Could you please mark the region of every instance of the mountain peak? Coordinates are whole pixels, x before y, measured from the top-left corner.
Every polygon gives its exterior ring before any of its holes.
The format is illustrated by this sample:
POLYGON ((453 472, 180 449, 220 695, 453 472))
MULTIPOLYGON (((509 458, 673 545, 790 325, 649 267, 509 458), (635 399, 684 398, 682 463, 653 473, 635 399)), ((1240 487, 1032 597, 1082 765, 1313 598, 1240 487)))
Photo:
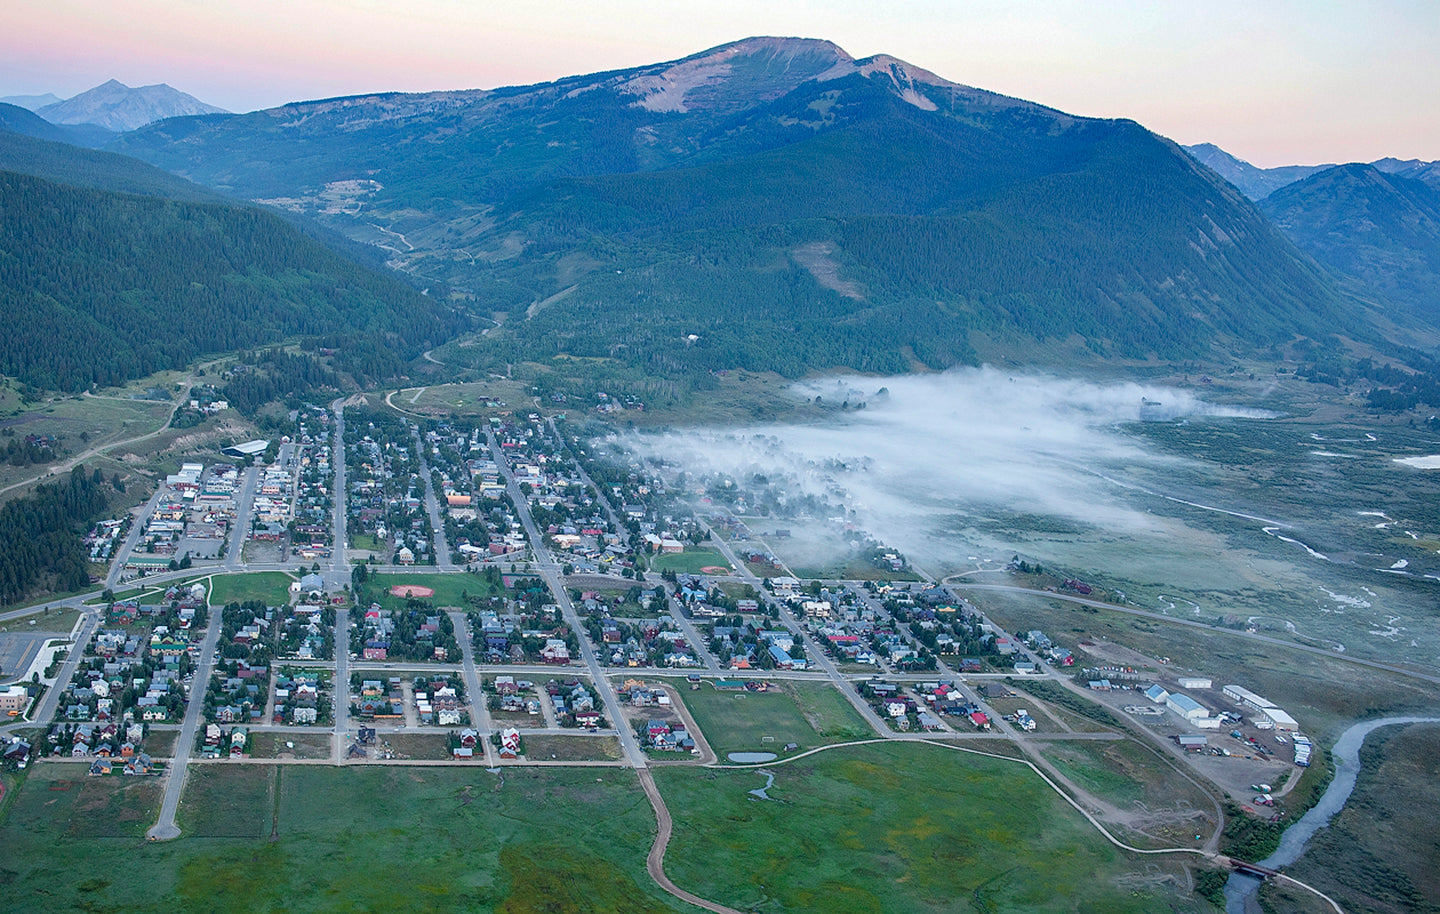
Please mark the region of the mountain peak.
POLYGON ((682 113, 698 109, 721 110, 732 106, 742 97, 775 99, 838 65, 853 64, 853 58, 829 40, 771 37, 745 38, 680 59, 620 74, 614 88, 621 93, 640 96, 634 104, 649 111, 682 113))
POLYGON ((134 88, 112 78, 106 82, 66 100, 41 107, 35 111, 51 123, 70 125, 90 124, 119 132, 129 131, 153 122, 172 117, 206 114, 227 113, 222 109, 205 103, 164 83, 134 88))

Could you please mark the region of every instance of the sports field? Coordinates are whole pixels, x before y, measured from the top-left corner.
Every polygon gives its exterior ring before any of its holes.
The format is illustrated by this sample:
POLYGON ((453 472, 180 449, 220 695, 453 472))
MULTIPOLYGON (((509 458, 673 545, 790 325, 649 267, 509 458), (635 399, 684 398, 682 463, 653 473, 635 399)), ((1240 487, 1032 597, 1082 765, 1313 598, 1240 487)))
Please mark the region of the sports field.
POLYGON ((467 607, 466 596, 489 596, 502 594, 505 590, 500 585, 487 582, 483 576, 470 574, 411 573, 394 574, 371 574, 365 588, 365 599, 377 601, 386 609, 402 609, 408 599, 393 592, 394 588, 413 587, 429 589, 433 594, 421 598, 437 606, 467 607))
POLYGON ((729 573, 730 566, 722 554, 716 549, 687 547, 687 551, 655 556, 650 563, 651 570, 660 572, 669 571, 690 574, 724 574, 729 573))

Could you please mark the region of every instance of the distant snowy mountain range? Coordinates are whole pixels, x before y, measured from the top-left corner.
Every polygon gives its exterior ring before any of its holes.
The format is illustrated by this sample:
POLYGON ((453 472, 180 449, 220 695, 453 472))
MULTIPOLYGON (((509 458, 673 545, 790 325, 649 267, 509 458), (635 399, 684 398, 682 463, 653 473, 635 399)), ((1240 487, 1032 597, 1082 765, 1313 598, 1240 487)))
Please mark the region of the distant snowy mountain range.
POLYGON ((129 131, 170 117, 227 113, 224 109, 205 103, 190 95, 163 84, 133 88, 113 79, 68 99, 61 100, 52 94, 0 97, 0 103, 11 104, 31 110, 53 124, 68 125, 94 125, 117 133, 129 131))
MULTIPOLYGON (((1298 165, 1260 168, 1227 152, 1214 144, 1206 143, 1182 147, 1196 159, 1226 179, 1252 200, 1259 201, 1280 189, 1337 166, 1335 163, 1316 165, 1298 165)), ((1427 162, 1420 160, 1404 160, 1388 157, 1368 163, 1382 173, 1425 181, 1433 185, 1440 183, 1440 162, 1427 162)))

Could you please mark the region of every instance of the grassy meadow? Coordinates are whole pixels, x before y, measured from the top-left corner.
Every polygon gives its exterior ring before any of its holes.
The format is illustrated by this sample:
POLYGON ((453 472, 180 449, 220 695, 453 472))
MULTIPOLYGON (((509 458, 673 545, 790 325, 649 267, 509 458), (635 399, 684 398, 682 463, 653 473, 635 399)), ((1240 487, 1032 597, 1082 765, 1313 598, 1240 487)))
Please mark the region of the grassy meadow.
POLYGON ((41 764, 29 774, 0 830, 0 877, 7 908, 30 911, 210 912, 221 902, 246 911, 429 912, 632 912, 650 914, 679 910, 647 877, 643 864, 654 833, 654 815, 632 773, 615 770, 506 769, 502 777, 474 768, 230 765, 196 765, 179 813, 183 837, 163 844, 143 841, 143 832, 155 819, 159 782, 120 778, 86 779, 82 765, 41 764))
POLYGON ((797 743, 803 750, 826 744, 875 736, 862 718, 832 686, 824 683, 790 682, 773 685, 768 692, 718 691, 708 681, 698 690, 689 690, 684 682, 671 682, 712 747, 722 758, 731 751, 778 751, 789 742, 797 743))
POLYGON ((883 912, 1136 912, 1213 910, 1208 903, 1189 894, 1183 863, 1167 858, 1137 859, 1112 847, 1025 766, 919 743, 843 747, 767 769, 775 774, 769 802, 752 798, 748 791, 765 786, 765 777, 755 770, 659 769, 655 774, 676 823, 666 865, 668 875, 693 892, 746 911, 883 912))

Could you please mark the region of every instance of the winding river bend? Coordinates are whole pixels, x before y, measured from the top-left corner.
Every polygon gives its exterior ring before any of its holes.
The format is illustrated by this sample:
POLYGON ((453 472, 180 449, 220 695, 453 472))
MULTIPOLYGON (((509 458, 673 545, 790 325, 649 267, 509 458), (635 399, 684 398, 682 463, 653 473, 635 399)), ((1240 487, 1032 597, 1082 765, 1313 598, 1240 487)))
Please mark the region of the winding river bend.
MULTIPOLYGON (((1292 864, 1299 859, 1310 839, 1317 830, 1329 824, 1330 820, 1342 809, 1355 787, 1359 771, 1359 751, 1366 737, 1380 727, 1424 723, 1440 723, 1437 717, 1401 716, 1362 721, 1346 729, 1332 749, 1336 769, 1333 780, 1314 807, 1284 831, 1278 849, 1258 864, 1274 870, 1292 864)), ((1262 880, 1233 872, 1225 886, 1226 914, 1258 914, 1259 908, 1256 897, 1262 880)))

